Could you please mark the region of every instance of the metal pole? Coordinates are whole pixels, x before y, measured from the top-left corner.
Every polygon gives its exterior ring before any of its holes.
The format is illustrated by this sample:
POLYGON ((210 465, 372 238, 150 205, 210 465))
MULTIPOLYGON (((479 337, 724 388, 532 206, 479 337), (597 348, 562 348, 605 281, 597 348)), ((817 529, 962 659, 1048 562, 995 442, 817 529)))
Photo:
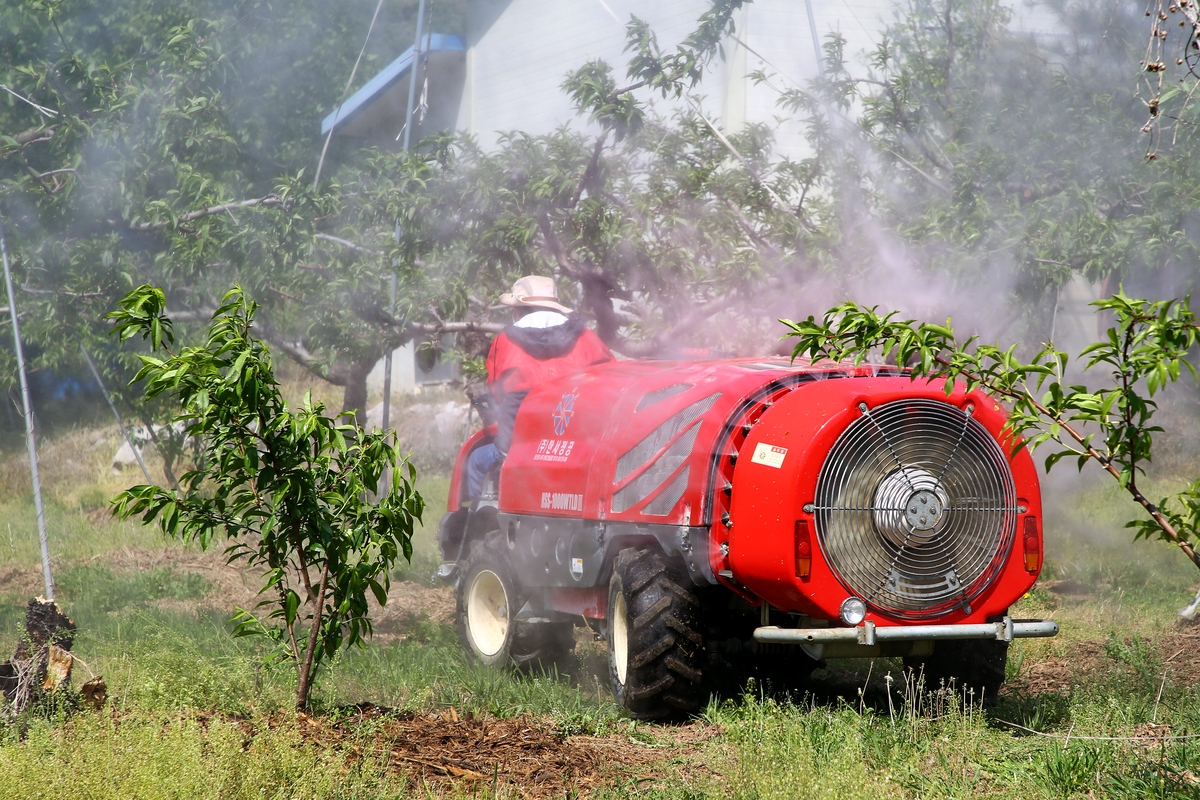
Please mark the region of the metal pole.
MULTIPOLYGON (((385 359, 383 393, 382 429, 386 433, 390 423, 390 404, 392 389, 393 349, 389 346, 385 359)), ((389 313, 394 319, 396 302, 397 276, 393 272, 390 276, 390 309, 389 313)))
POLYGON ((420 65, 423 33, 426 9, 426 0, 420 0, 418 11, 415 40, 413 50, 413 63, 411 68, 408 98, 406 104, 406 111, 403 144, 403 149, 406 153, 410 148, 413 111, 417 81, 417 73, 420 65))
POLYGON ((28 453, 30 463, 45 587, 45 596, 48 601, 54 601, 54 583, 52 575, 44 510, 42 499, 35 440, 34 423, 29 390, 27 381, 11 272, 2 222, 0 222, 0 253, 2 257, 14 339, 14 343, 23 402, 28 453))
POLYGON ((148 484, 154 484, 145 464, 140 450, 129 433, 93 361, 85 347, 81 345, 80 350, 86 361, 117 421, 122 435, 131 448, 148 484))
POLYGON ((818 72, 819 76, 824 77, 824 65, 816 23, 812 5, 812 0, 806 0, 806 5, 813 45, 817 63, 818 72))
MULTIPOLYGON (((409 90, 406 105, 403 145, 404 152, 410 151, 412 126, 418 69, 420 65, 427 0, 419 1, 415 38, 413 48, 413 61, 410 72, 409 90)), ((390 405, 392 389, 393 349, 389 347, 385 357, 385 366, 383 394, 382 428, 385 433, 390 425, 390 405)), ((390 315, 394 318, 396 305, 397 277, 393 272, 390 277, 390 315)), ((400 226, 397 220, 396 231, 396 240, 400 239, 400 226)))

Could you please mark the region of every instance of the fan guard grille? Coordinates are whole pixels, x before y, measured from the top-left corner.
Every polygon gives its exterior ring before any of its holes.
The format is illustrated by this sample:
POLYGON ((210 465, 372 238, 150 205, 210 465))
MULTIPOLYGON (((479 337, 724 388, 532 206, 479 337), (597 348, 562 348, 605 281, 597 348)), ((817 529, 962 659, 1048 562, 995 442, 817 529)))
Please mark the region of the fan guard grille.
POLYGON ((985 428, 962 409, 934 400, 912 399, 892 402, 867 410, 842 433, 820 469, 814 506, 816 531, 824 555, 843 584, 877 610, 905 618, 929 618, 959 607, 967 609, 997 576, 1013 543, 1018 512, 1013 479, 1003 451, 985 428))

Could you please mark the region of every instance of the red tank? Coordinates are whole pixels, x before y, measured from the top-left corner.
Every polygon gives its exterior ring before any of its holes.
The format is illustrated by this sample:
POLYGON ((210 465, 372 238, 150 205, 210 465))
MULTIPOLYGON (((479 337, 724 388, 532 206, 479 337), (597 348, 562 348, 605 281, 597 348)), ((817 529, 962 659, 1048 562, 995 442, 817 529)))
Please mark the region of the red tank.
POLYGON ((1054 635, 1054 622, 1011 620, 1006 610, 1035 583, 1042 563, 1042 512, 1036 469, 1026 451, 1014 452, 1003 408, 990 397, 899 374, 895 369, 792 362, 781 358, 710 361, 627 361, 598 366, 532 390, 520 407, 508 456, 480 499, 462 497, 467 454, 495 431, 480 431, 462 448, 439 538, 444 562, 439 574, 458 583, 458 631, 468 652, 487 663, 545 662, 561 657, 573 644, 572 625, 585 622, 608 637, 614 693, 634 716, 656 718, 689 711, 701 706, 708 676, 759 668, 776 645, 796 645, 802 655, 775 662, 785 677, 803 677, 827 658, 901 655, 929 679, 952 679, 992 696, 1002 680, 1007 644, 1013 637, 1054 635))

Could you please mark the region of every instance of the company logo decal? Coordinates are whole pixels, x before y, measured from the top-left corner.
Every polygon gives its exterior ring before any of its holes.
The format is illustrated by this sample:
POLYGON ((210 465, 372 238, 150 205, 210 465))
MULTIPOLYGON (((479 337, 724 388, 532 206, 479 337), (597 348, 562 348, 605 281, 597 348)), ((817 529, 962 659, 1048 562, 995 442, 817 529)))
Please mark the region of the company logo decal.
POLYGON ((775 468, 781 468, 787 453, 787 449, 780 447, 769 445, 765 443, 759 443, 756 447, 751 460, 754 463, 761 464, 775 468))
POLYGON ((564 511, 581 511, 583 503, 583 494, 541 492, 541 508, 544 509, 564 511))
POLYGON ((554 430, 556 435, 563 436, 570 423, 573 413, 573 408, 577 395, 574 391, 563 395, 555 410, 553 417, 554 430))
POLYGON ((542 439, 533 458, 536 461, 546 461, 562 463, 567 461, 573 449, 575 440, 542 439))

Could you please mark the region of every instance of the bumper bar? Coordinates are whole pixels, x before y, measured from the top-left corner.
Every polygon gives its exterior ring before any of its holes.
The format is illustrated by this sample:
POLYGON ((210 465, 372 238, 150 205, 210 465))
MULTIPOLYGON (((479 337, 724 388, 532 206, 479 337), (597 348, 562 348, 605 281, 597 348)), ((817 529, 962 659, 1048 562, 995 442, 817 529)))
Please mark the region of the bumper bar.
POLYGON ((1048 620, 1014 620, 1007 616, 998 622, 978 624, 895 626, 880 627, 869 621, 855 627, 805 628, 781 628, 774 626, 758 627, 752 636, 759 642, 798 644, 824 644, 843 643, 870 646, 887 641, 915 641, 969 639, 991 639, 1008 642, 1016 638, 1038 638, 1055 636, 1059 630, 1058 623, 1048 620))

